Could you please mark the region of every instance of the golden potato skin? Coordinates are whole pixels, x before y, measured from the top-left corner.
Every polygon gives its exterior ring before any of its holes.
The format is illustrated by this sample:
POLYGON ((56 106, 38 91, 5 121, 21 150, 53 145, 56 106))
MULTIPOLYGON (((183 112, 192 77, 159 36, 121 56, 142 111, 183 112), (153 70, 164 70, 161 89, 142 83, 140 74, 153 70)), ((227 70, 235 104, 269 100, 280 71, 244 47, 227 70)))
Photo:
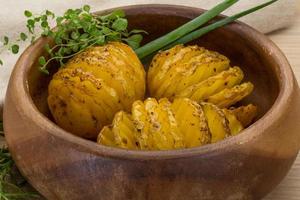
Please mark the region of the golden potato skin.
POLYGON ((199 146, 210 143, 211 139, 211 135, 206 118, 203 111, 202 107, 194 101, 187 98, 179 98, 175 99, 172 105, 172 109, 176 119, 179 128, 182 133, 183 137, 184 137, 185 147, 194 147, 199 146))
POLYGON ((230 136, 231 132, 229 125, 229 123, 221 109, 214 105, 209 103, 201 103, 201 106, 204 112, 204 114, 208 124, 208 126, 212 136, 211 141, 213 143, 215 143, 229 136, 230 136))
POLYGON ((153 137, 148 134, 150 129, 150 123, 146 108, 145 109, 145 105, 143 101, 137 100, 139 101, 134 102, 132 106, 132 112, 131 110, 133 120, 138 133, 136 136, 137 140, 138 140, 139 144, 141 150, 153 149, 154 148, 153 143, 153 137))
POLYGON ((112 124, 103 128, 98 137, 98 143, 103 145, 135 150, 165 150, 189 148, 217 142, 225 138, 239 133, 243 130, 243 126, 237 119, 232 110, 218 108, 216 105, 209 103, 203 103, 199 104, 191 99, 185 98, 181 98, 175 99, 172 104, 166 97, 158 101, 153 98, 148 98, 143 102, 139 100, 133 103, 131 114, 126 113, 122 111, 116 114, 112 124))
POLYGON ((226 109, 222 109, 223 113, 224 113, 225 117, 228 121, 228 125, 230 129, 231 135, 236 135, 241 132, 244 128, 242 124, 237 118, 230 110, 226 109))
POLYGON ((101 134, 98 135, 97 142, 101 142, 99 141, 103 142, 101 143, 107 146, 112 146, 112 147, 116 146, 115 143, 114 135, 111 129, 111 127, 107 126, 106 126, 101 130, 101 134))
POLYGON ((216 74, 228 68, 229 68, 229 61, 226 57, 221 55, 216 52, 209 51, 203 48, 196 46, 189 46, 185 47, 182 45, 178 45, 168 50, 158 53, 153 59, 148 71, 147 80, 150 96, 158 99, 164 97, 168 98, 173 96, 187 87, 200 82, 206 79, 211 76, 216 74))
POLYGON ((130 111, 133 102, 144 98, 145 90, 145 72, 142 64, 132 49, 128 46, 122 43, 116 42, 112 42, 102 46, 91 47, 68 61, 68 63, 55 74, 48 87, 48 104, 51 112, 57 124, 68 131, 84 138, 95 139, 103 126, 111 123, 116 113, 121 110, 130 111))
POLYGON ((237 85, 231 88, 227 88, 214 95, 211 96, 206 99, 206 102, 212 103, 216 105, 221 108, 227 108, 233 105, 247 96, 253 91, 254 87, 252 83, 248 82, 238 85, 237 85))
POLYGON ((136 138, 134 137, 136 130, 133 124, 133 122, 130 115, 124 112, 125 111, 119 111, 115 116, 112 125, 112 131, 114 135, 114 140, 116 144, 116 146, 119 146, 123 148, 132 149, 136 149, 138 148, 138 144, 136 138))
POLYGON ((239 84, 242 80, 244 76, 242 70, 238 67, 233 67, 214 76, 210 77, 203 81, 187 88, 180 92, 177 96, 182 98, 183 97, 187 97, 198 102, 200 102, 204 101, 210 97, 210 96, 215 94, 225 89, 233 87, 235 85, 239 84))
POLYGON ((125 113, 121 111, 117 113, 114 119, 113 124, 109 126, 105 126, 100 133, 98 137, 98 143, 103 144, 108 146, 116 146, 120 148, 129 149, 152 150, 164 150, 185 148, 184 142, 184 138, 180 129, 178 125, 172 109, 172 105, 166 98, 158 101, 153 98, 149 98, 144 101, 145 102, 139 101, 134 102, 132 107, 131 116, 126 118, 128 119, 131 118, 133 122, 127 122, 127 124, 132 124, 130 133, 126 134, 126 144, 128 145, 120 144, 118 141, 120 137, 120 133, 126 131, 119 131, 125 128, 120 126, 120 124, 125 124, 123 117, 123 122, 118 122, 120 118, 121 113, 125 113), (111 139, 108 143, 106 138, 113 138, 113 145, 111 145, 111 139), (133 143, 137 144, 134 146, 132 146, 133 143))
POLYGON ((246 106, 241 106, 237 108, 231 107, 229 110, 236 116, 237 120, 241 122, 244 127, 246 127, 250 125, 253 121, 257 115, 258 110, 257 106, 253 105, 254 104, 250 104, 246 106))
POLYGON ((147 84, 150 96, 158 99, 166 97, 170 100, 174 100, 176 98, 189 98, 200 103, 204 101, 213 103, 221 107, 229 107, 242 99, 251 93, 253 89, 253 85, 250 83, 240 85, 244 77, 243 71, 238 66, 232 67, 230 66, 230 62, 228 58, 216 52, 207 50, 198 46, 188 46, 178 45, 166 51, 159 52, 153 59, 149 67, 147 78, 147 84))

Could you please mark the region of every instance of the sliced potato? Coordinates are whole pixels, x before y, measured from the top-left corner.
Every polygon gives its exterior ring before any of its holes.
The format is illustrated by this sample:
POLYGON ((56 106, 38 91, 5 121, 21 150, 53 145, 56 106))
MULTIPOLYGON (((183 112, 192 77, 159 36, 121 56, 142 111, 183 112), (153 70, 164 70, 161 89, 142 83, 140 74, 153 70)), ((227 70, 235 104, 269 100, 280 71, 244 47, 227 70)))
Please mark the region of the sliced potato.
POLYGON ((116 146, 115 140, 114 139, 114 135, 111 129, 112 128, 108 126, 104 126, 99 135, 98 134, 97 143, 100 143, 107 146, 112 146, 112 147, 116 146))
POLYGON ((209 131, 207 122, 203 112, 200 106, 195 102, 189 99, 185 98, 181 98, 179 99, 175 99, 173 104, 172 105, 172 109, 179 128, 181 131, 184 138, 184 142, 186 147, 191 147, 200 146, 209 143, 211 138, 209 131))
POLYGON ((230 129, 228 121, 225 116, 221 109, 214 105, 209 103, 201 103, 201 106, 204 112, 204 114, 208 123, 208 126, 212 137, 211 142, 214 143, 224 139, 225 138, 229 136, 230 136, 230 129))
POLYGON ((247 96, 252 92, 254 87, 252 83, 248 82, 240 85, 237 85, 231 88, 227 88, 218 93, 207 98, 207 102, 212 103, 216 105, 220 108, 226 108, 233 105, 247 96))
MULTIPOLYGON (((84 76, 90 78, 94 78, 96 77, 106 83, 108 83, 111 88, 115 90, 119 97, 120 104, 127 109, 128 104, 132 103, 130 101, 135 95, 134 89, 133 91, 131 86, 135 83, 125 75, 123 71, 116 69, 116 65, 115 67, 112 63, 109 64, 105 67, 101 67, 97 65, 89 65, 91 64, 84 62, 82 62, 78 64, 70 64, 69 67, 68 67, 64 69, 64 73, 68 73, 81 78, 83 74, 84 76), (116 73, 119 73, 120 75, 116 77, 115 76, 116 73), (131 88, 130 90, 128 89, 131 88)), ((60 76, 64 74, 63 74, 62 74, 59 76, 54 76, 60 79, 64 79, 60 76)))
POLYGON ((243 126, 240 121, 238 121, 236 117, 230 110, 224 109, 222 110, 225 116, 228 121, 230 130, 230 134, 232 135, 236 135, 242 131, 243 130, 243 126))
POLYGON ((153 139, 154 148, 160 150, 165 150, 172 149, 174 148, 175 140, 170 133, 169 124, 167 116, 165 116, 166 114, 161 108, 158 103, 154 98, 147 98, 144 103, 146 110, 150 120, 150 125, 149 134, 153 139))
POLYGON ((236 135, 243 130, 243 125, 234 113, 238 113, 240 117, 249 119, 249 111, 253 111, 255 107, 251 105, 234 109, 219 109, 216 105, 209 103, 203 103, 199 104, 191 99, 185 98, 177 98, 172 103, 166 98, 161 99, 157 102, 155 98, 147 98, 144 102, 140 101, 134 102, 131 115, 122 111, 116 114, 112 124, 103 128, 98 137, 98 143, 111 146, 128 149, 155 150, 167 150, 194 147, 217 142, 227 137, 236 135))
POLYGON ((132 118, 135 126, 137 130, 137 140, 142 150, 153 149, 153 140, 151 136, 149 134, 150 124, 150 120, 149 118, 143 102, 139 100, 134 102, 132 108, 132 118))
POLYGON ((226 108, 241 100, 253 91, 253 86, 251 83, 247 83, 239 85, 244 77, 242 70, 238 67, 230 67, 230 60, 226 57, 216 52, 207 50, 198 46, 188 46, 178 45, 168 50, 158 53, 151 62, 147 78, 148 87, 150 96, 160 99, 165 97, 171 100, 178 98, 189 98, 198 102, 210 102, 222 108, 226 108))
POLYGON ((229 68, 229 59, 222 55, 216 52, 210 51, 198 46, 188 46, 178 45, 168 50, 158 53, 153 59, 150 65, 148 76, 148 85, 151 96, 158 98, 166 97, 170 99, 173 99, 177 93, 178 93, 189 86, 196 84, 204 80, 209 77, 217 74, 224 70, 229 68))
POLYGON ((175 92, 178 84, 178 80, 180 80, 183 78, 184 72, 186 72, 190 66, 189 62, 194 58, 201 52, 197 51, 198 47, 196 46, 190 46, 186 48, 184 48, 180 51, 179 51, 177 55, 181 55, 181 59, 177 59, 177 62, 172 63, 170 68, 165 75, 155 93, 154 97, 159 98, 163 97, 168 97, 173 93, 175 92))
POLYGON ((168 130, 172 136, 174 140, 174 149, 183 148, 185 147, 184 143, 183 139, 184 141, 183 135, 179 128, 173 112, 172 113, 171 105, 172 105, 168 100, 167 98, 164 98, 159 100, 159 105, 161 109, 163 112, 163 114, 166 119, 166 123, 168 123, 168 130))
POLYGON ((209 78, 199 83, 189 87, 182 91, 178 94, 178 97, 187 97, 200 103, 201 102, 206 99, 210 96, 219 92, 226 88, 230 88, 240 83, 242 80, 244 76, 242 70, 238 67, 233 67, 216 75, 209 78))
POLYGON ((130 115, 122 111, 119 111, 115 116, 114 121, 113 119, 112 131, 114 135, 114 139, 117 146, 122 148, 129 149, 138 149, 139 147, 138 142, 136 136, 136 131, 131 118, 130 115))
MULTIPOLYGON (((153 58, 150 64, 149 69, 147 75, 147 81, 148 83, 152 83, 157 76, 156 75, 160 74, 160 78, 162 78, 170 66, 168 65, 164 65, 167 60, 175 55, 179 51, 180 51, 183 46, 184 45, 177 45, 172 48, 164 51, 159 51, 153 58), (161 67, 156 67, 159 66, 161 67)), ((153 84, 149 84, 152 86, 153 86, 153 84)))
POLYGON ((57 124, 76 135, 90 139, 96 139, 98 134, 102 127, 112 122, 114 116, 118 111, 123 110, 129 112, 134 101, 144 98, 145 90, 145 73, 144 68, 132 49, 127 45, 116 42, 111 42, 105 45, 92 47, 77 55, 70 59, 64 67, 59 69, 54 75, 48 86, 48 102, 49 108, 57 124), (59 104, 62 100, 64 103, 64 109, 59 104), (78 115, 83 113, 86 115, 85 117, 78 115), (66 92, 61 88, 66 87, 66 92))
POLYGON ((150 66, 148 72, 148 85, 149 91, 151 96, 155 97, 157 89, 160 87, 161 83, 165 77, 166 73, 170 70, 171 66, 179 60, 182 59, 183 55, 188 51, 190 50, 186 49, 182 49, 182 45, 178 45, 166 51, 162 52, 161 52, 154 57, 153 60, 154 63, 160 63, 159 68, 154 64, 150 64, 150 66))
POLYGON ((253 121, 257 115, 257 106, 253 105, 254 104, 250 104, 246 106, 242 106, 237 108, 230 108, 230 109, 236 117, 242 124, 245 127, 249 126, 253 121))
POLYGON ((230 67, 229 63, 230 63, 229 59, 222 55, 212 51, 204 50, 201 54, 191 59, 189 63, 187 64, 190 66, 187 71, 181 72, 184 74, 183 78, 178 81, 178 85, 175 93, 178 93, 186 88, 190 86, 198 83, 227 69, 230 67))

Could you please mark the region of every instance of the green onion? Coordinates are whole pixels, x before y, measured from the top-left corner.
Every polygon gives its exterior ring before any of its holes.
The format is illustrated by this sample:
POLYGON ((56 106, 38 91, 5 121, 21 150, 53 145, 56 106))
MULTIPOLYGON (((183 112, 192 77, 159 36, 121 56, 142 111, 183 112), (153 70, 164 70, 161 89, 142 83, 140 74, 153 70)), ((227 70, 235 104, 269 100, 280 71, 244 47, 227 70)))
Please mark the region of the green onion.
POLYGON ((175 41, 185 35, 198 28, 209 21, 234 4, 240 0, 226 0, 224 1, 208 11, 207 11, 198 17, 191 21, 183 25, 171 32, 145 45, 135 50, 135 51, 140 59, 141 59, 159 50, 169 44, 175 41))
POLYGON ((172 47, 175 45, 180 44, 184 44, 189 42, 200 37, 209 32, 223 26, 232 22, 244 16, 254 12, 267 6, 279 0, 272 0, 265 3, 247 10, 232 16, 224 18, 224 19, 212 24, 199 29, 191 33, 190 33, 174 42, 164 48, 165 49, 167 49, 172 47))

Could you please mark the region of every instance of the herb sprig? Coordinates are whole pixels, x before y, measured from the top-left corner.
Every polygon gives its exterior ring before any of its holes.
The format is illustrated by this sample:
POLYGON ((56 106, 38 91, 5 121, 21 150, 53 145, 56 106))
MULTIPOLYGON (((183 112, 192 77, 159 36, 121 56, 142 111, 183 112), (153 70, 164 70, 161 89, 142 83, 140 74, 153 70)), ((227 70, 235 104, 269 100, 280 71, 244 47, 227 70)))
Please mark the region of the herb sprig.
POLYGON ((0 148, 0 200, 19 200, 23 199, 26 200, 31 199, 35 199, 40 197, 37 193, 33 192, 26 192, 19 186, 25 183, 26 181, 19 175, 18 176, 19 179, 21 177, 22 181, 17 181, 14 177, 13 172, 14 162, 9 152, 6 148, 2 148, 1 150, 0 148))
MULTIPOLYGON (((41 197, 35 192, 28 192, 24 190, 22 186, 26 183, 26 181, 20 174, 16 168, 13 160, 11 156, 11 155, 6 147, 2 147, 1 149, 0 147, 0 200, 22 200, 35 199, 41 197)), ((0 121, 0 132, 3 133, 3 123, 4 122, 0 121)))
MULTIPOLYGON (((94 45, 103 45, 110 41, 120 41, 125 42, 131 46, 134 49, 138 48, 143 38, 142 33, 146 33, 145 31, 136 29, 128 31, 128 23, 123 10, 116 10, 106 15, 100 16, 90 12, 90 6, 86 5, 78 9, 68 9, 63 16, 57 16, 52 12, 48 10, 39 15, 35 15, 31 12, 27 10, 23 13, 27 18, 27 24, 28 34, 24 33, 20 33, 19 39, 16 41, 25 41, 30 39, 33 43, 38 36, 37 30, 41 29, 42 31, 41 36, 52 38, 54 42, 54 46, 45 45, 45 48, 49 55, 49 59, 43 56, 39 58, 40 70, 47 74, 49 73, 48 68, 49 63, 54 60, 58 61, 62 67, 65 64, 66 60, 94 45), (53 30, 50 25, 54 22, 57 27, 53 30)), ((10 43, 8 36, 3 36, 3 45, 7 47, 14 54, 18 53, 20 47, 15 43, 10 43)), ((0 64, 2 64, 1 59, 0 64)))

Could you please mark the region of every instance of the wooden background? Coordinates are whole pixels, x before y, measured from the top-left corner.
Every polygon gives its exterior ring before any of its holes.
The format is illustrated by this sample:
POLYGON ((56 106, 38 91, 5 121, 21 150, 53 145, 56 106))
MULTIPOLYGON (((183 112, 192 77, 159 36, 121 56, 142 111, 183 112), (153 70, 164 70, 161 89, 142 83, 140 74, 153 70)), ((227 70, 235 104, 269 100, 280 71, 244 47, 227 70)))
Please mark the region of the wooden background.
MULTIPOLYGON (((296 23, 291 27, 289 29, 277 31, 268 35, 283 51, 287 57, 296 75, 299 85, 300 83, 300 0, 299 2, 299 6, 297 18, 296 23)), ((300 200, 300 154, 298 157, 290 172, 284 180, 265 200, 300 200)), ((300 120, 299 118, 294 120, 300 120)))

